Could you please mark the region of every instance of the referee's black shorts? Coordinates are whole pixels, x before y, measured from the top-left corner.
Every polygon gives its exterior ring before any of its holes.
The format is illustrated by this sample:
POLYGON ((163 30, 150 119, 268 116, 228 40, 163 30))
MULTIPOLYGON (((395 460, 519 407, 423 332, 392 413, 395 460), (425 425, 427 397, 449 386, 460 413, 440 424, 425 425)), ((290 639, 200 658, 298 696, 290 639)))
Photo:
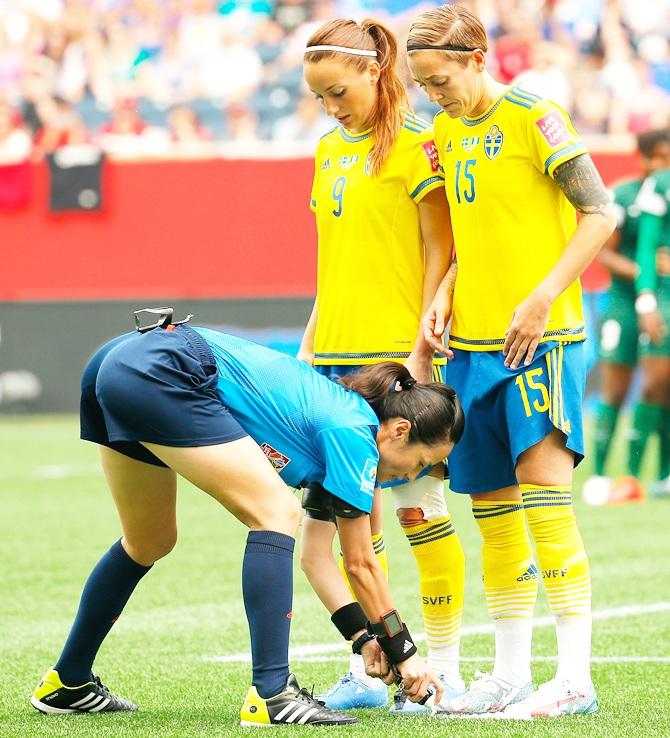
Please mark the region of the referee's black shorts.
POLYGON ((182 325, 170 330, 158 328, 143 334, 136 332, 117 337, 100 348, 88 363, 82 377, 80 410, 81 438, 106 446, 134 459, 158 466, 167 466, 139 442, 143 441, 168 446, 185 448, 220 444, 239 439, 247 435, 225 406, 217 392, 218 372, 214 358, 205 340, 188 326, 182 325))

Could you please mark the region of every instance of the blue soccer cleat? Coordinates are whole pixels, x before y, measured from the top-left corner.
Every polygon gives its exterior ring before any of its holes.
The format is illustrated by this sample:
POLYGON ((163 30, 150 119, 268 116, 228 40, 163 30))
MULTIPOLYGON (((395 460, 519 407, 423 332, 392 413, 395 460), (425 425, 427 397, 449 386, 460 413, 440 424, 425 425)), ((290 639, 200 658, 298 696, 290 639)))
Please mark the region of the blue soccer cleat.
POLYGON ((386 685, 379 679, 375 679, 372 687, 353 676, 352 671, 341 677, 333 687, 317 698, 323 702, 331 709, 338 710, 386 707, 388 699, 388 693, 386 685))

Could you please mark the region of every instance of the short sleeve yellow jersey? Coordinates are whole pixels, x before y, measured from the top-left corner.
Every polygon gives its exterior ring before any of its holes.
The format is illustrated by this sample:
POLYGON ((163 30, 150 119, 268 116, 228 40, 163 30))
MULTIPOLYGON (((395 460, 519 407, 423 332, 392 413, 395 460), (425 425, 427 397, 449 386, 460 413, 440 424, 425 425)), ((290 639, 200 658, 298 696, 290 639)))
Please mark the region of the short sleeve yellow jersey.
MULTIPOLYGON (((552 177, 556 167, 587 151, 564 111, 556 104, 512 86, 479 117, 452 119, 442 110, 434 119, 435 140, 445 178, 445 185, 450 207, 459 269, 456 284, 449 346, 467 350, 486 351, 501 349, 515 308, 527 297, 557 263, 576 227, 576 212, 552 177)), ((543 340, 579 341, 585 338, 580 283, 576 280, 556 300, 552 306, 543 340)))
POLYGON ((370 157, 373 140, 370 130, 356 135, 339 126, 321 139, 315 157, 315 173, 311 197, 311 207, 315 214, 318 233, 318 263, 317 286, 318 316, 315 338, 315 365, 354 365, 406 359, 416 338, 421 315, 424 269, 424 250, 420 227, 418 204, 426 194, 444 185, 431 128, 427 122, 406 112, 398 137, 378 175, 372 177, 370 157))

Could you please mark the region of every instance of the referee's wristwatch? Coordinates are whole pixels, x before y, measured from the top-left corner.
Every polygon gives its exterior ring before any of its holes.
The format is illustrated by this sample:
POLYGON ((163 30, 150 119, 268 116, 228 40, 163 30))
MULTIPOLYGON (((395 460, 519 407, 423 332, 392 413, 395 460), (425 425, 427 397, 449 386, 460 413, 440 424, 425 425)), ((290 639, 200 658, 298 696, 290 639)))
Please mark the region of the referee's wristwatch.
POLYGON ((377 637, 378 643, 386 655, 391 665, 399 664, 414 655, 417 651, 416 647, 406 626, 395 609, 381 615, 380 621, 375 623, 367 622, 367 632, 377 637))
POLYGON ((404 625, 397 610, 393 609, 382 615, 380 621, 376 623, 368 623, 368 632, 378 637, 387 637, 392 638, 402 633, 404 629, 404 625))

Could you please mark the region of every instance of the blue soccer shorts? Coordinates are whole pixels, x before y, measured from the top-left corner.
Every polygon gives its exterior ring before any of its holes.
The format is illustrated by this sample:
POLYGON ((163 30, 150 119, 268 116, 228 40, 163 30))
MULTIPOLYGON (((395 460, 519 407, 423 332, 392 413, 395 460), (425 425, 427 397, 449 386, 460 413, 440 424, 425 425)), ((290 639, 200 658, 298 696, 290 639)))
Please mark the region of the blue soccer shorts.
POLYGON ((544 342, 539 345, 532 364, 514 370, 504 367, 504 353, 455 350, 455 358, 447 363, 446 380, 457 392, 465 414, 465 432, 449 456, 450 487, 453 491, 466 494, 477 494, 516 485, 515 467, 521 454, 542 440, 556 427, 565 435, 567 448, 574 452, 576 465, 582 460, 584 453, 582 406, 586 377, 583 343, 544 342))
POLYGON ((246 433, 224 405, 217 392, 218 373, 213 355, 204 339, 188 326, 177 326, 172 332, 159 327, 142 335, 137 332, 118 337, 106 344, 92 357, 83 373, 80 404, 81 438, 106 446, 134 459, 158 466, 167 466, 139 442, 143 441, 167 446, 185 448, 222 444, 245 437, 246 433))

